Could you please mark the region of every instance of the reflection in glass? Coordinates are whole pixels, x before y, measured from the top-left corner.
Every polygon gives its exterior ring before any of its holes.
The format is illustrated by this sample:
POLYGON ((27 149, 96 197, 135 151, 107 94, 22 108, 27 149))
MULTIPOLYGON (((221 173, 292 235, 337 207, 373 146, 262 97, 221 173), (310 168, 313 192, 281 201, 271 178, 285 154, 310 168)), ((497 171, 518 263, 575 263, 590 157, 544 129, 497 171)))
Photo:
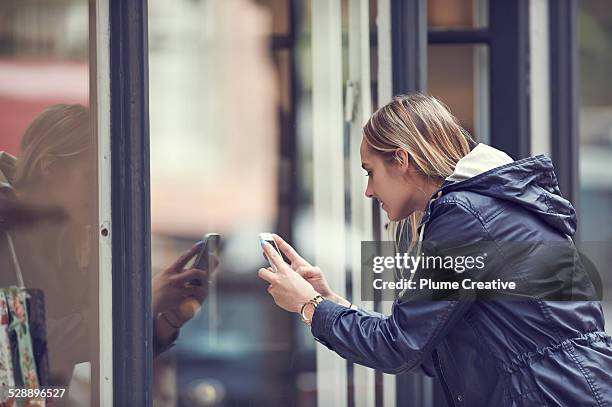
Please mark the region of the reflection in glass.
POLYGON ((427 0, 427 8, 428 28, 436 30, 443 30, 481 28, 487 26, 487 10, 488 0, 427 0))
POLYGON ((458 45, 429 45, 428 50, 428 93, 445 102, 467 131, 474 135, 478 141, 486 143, 489 138, 488 109, 488 48, 484 46, 458 45))
MULTIPOLYGON (((28 317, 36 367, 40 385, 70 387, 65 397, 53 405, 88 405, 93 396, 90 383, 97 364, 98 294, 97 284, 98 274, 96 225, 97 221, 97 144, 89 109, 89 73, 88 2, 83 0, 52 2, 10 1, 0 3, 0 121, 3 127, 0 142, 0 210, 18 215, 0 216, 4 221, 0 223, 0 287, 23 286, 30 295, 28 317), (47 361, 38 358, 46 349, 47 361), (42 292, 43 296, 39 303, 36 292, 42 292)), ((12 359, 12 365, 23 363, 26 353, 20 352, 12 359)))
POLYGON ((256 273, 257 269, 265 264, 257 237, 260 232, 275 231, 285 213, 279 201, 279 177, 286 163, 279 156, 281 134, 294 132, 291 118, 293 106, 292 55, 287 47, 291 42, 277 41, 275 51, 270 51, 271 35, 285 36, 289 29, 289 3, 285 1, 237 1, 229 2, 153 1, 149 3, 152 217, 153 271, 156 275, 182 251, 208 232, 222 233, 224 241, 220 264, 200 313, 182 328, 175 346, 157 360, 153 378, 162 385, 154 390, 155 405, 187 405, 191 406, 234 405, 272 406, 294 405, 294 381, 291 317, 275 309, 256 273), (173 381, 175 397, 163 386, 173 381))

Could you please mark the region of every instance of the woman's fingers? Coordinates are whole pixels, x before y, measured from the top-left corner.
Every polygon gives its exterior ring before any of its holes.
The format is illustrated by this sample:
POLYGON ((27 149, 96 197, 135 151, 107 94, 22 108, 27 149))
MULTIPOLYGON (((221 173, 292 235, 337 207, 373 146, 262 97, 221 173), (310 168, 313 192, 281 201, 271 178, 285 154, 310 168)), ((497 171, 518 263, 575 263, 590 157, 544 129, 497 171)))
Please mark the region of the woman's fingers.
POLYGON ((301 257, 293 247, 286 242, 277 234, 273 234, 274 239, 279 248, 285 255, 289 259, 291 263, 298 262, 304 264, 310 264, 301 257))
POLYGON ((300 266, 295 270, 298 274, 304 278, 309 278, 307 277, 311 276, 313 267, 311 266, 300 266))
POLYGON ((262 268, 258 270, 258 276, 264 280, 271 284, 274 282, 277 277, 273 271, 268 268, 262 268))
POLYGON ((172 270, 175 272, 181 272, 186 265, 201 249, 203 242, 200 241, 193 246, 186 252, 180 256, 170 268, 172 270))
POLYGON ((183 288, 181 292, 182 292, 183 297, 188 298, 186 297, 191 297, 196 299, 201 303, 204 301, 208 293, 208 287, 204 285, 200 285, 202 286, 191 286, 187 288, 183 288))
POLYGON ((265 254, 270 262, 278 272, 286 272, 285 267, 289 267, 284 261, 281 256, 273 247, 270 243, 264 242, 262 246, 265 254))
POLYGON ((177 283, 180 284, 190 283, 193 285, 205 285, 208 281, 209 277, 209 273, 203 270, 192 268, 194 269, 189 269, 177 275, 176 278, 177 283))
POLYGON ((302 276, 303 278, 308 279, 314 277, 321 277, 322 275, 321 269, 315 266, 301 266, 297 268, 296 272, 302 276))

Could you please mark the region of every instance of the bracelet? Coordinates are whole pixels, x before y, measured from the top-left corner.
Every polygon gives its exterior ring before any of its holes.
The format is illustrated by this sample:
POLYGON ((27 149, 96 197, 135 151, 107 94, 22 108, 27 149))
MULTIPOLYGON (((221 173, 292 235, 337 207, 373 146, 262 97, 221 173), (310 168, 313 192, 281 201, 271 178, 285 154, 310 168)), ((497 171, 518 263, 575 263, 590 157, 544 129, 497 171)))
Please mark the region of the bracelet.
POLYGON ((161 312, 160 315, 163 316, 163 317, 168 325, 173 328, 178 330, 179 328, 180 330, 181 326, 177 326, 172 323, 167 316, 165 312, 161 312))
POLYGON ((317 295, 312 299, 304 303, 301 308, 300 313, 302 320, 306 325, 311 325, 312 321, 311 319, 307 319, 304 314, 305 307, 310 304, 316 309, 316 308, 320 302, 321 303, 324 299, 321 295, 317 295))

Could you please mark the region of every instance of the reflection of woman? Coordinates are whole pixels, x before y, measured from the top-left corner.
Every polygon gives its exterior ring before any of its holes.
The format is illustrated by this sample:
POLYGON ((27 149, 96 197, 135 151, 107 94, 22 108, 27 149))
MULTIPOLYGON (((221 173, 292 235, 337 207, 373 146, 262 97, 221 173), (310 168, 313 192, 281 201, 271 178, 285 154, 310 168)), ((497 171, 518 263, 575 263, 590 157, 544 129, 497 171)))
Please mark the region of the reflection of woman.
MULTIPOLYGON (((36 226, 7 232, 0 239, 0 259, 2 271, 0 286, 20 284, 16 275, 22 274, 26 288, 41 288, 45 295, 49 357, 52 384, 68 384, 74 364, 89 360, 89 344, 91 340, 87 327, 98 318, 90 312, 90 300, 97 298, 97 284, 91 284, 97 274, 95 243, 96 201, 95 140, 90 129, 90 118, 88 109, 80 105, 55 105, 46 109, 31 123, 22 140, 20 157, 10 165, 7 159, 3 160, 1 194, 5 203, 10 200, 13 206, 21 205, 28 208, 60 208, 66 216, 63 222, 39 222, 36 226)), ((180 273, 199 247, 195 246, 167 270, 157 275, 153 283, 153 308, 157 317, 155 324, 156 339, 155 348, 156 354, 172 344, 180 327, 189 318, 164 318, 186 297, 194 297, 201 302, 206 295, 206 274, 196 269, 180 273)))
MULTIPOLYGON (((304 260, 278 236, 276 242, 291 262, 290 267, 267 245, 263 248, 279 270, 261 269, 259 275, 270 283, 269 290, 278 305, 289 311, 300 312, 317 340, 348 360, 390 373, 401 373, 419 368, 440 380, 449 404, 470 406, 603 405, 612 398, 612 340, 605 333, 602 309, 598 301, 548 301, 534 298, 521 301, 455 301, 421 301, 407 294, 395 302, 390 317, 356 309, 330 289, 321 271, 304 260)), ((482 144, 475 145, 447 110, 436 99, 422 95, 400 96, 377 111, 365 125, 361 150, 362 164, 368 175, 367 197, 379 199, 392 222, 408 219, 413 239, 411 247, 438 241, 475 242, 495 242, 494 260, 501 279, 523 281, 535 291, 540 288, 533 277, 542 271, 541 255, 527 251, 517 258, 507 258, 500 243, 504 241, 532 242, 524 247, 540 247, 533 242, 568 242, 576 227, 576 215, 570 203, 561 197, 550 160, 540 155, 515 162, 503 152, 482 144)), ((575 294, 594 299, 593 287, 582 269, 577 268, 572 282, 575 294)), ((552 258, 547 266, 553 271, 563 267, 562 260, 552 258)))

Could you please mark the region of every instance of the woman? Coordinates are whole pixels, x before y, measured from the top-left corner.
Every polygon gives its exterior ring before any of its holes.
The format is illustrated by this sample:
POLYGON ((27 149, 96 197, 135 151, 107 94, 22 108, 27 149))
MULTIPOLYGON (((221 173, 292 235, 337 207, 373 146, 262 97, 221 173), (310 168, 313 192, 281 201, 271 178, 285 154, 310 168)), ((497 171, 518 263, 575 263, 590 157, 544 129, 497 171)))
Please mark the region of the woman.
MULTIPOLYGON (((567 257, 546 256, 544 241, 573 248, 570 237, 576 230, 576 214, 571 204, 560 195, 551 161, 543 156, 531 157, 515 162, 503 152, 482 144, 474 147, 471 139, 445 107, 434 98, 423 95, 399 96, 375 113, 364 126, 361 154, 362 164, 368 175, 367 197, 378 199, 391 220, 410 225, 411 246, 421 253, 420 245, 439 242, 460 242, 451 251, 465 243, 487 250, 488 272, 504 280, 515 281, 523 292, 511 294, 507 301, 497 298, 481 301, 467 290, 458 289, 438 301, 421 301, 432 294, 404 292, 394 304, 390 317, 359 310, 331 290, 321 271, 304 260, 281 237, 276 237, 277 244, 291 262, 288 266, 267 243, 263 249, 279 271, 260 269, 259 276, 270 283, 268 290, 277 304, 288 311, 301 313, 316 339, 349 361, 396 374, 418 369, 440 380, 449 405, 484 406, 602 406, 612 400, 612 341, 604 331, 604 317, 599 301, 588 301, 595 297, 593 286, 581 267, 572 267, 569 296, 549 297, 548 290, 557 270, 565 269, 567 257), (553 302, 549 298, 570 300, 553 302)), ((561 280, 560 287, 565 291, 568 281, 561 280)))
MULTIPOLYGON (((98 284, 89 284, 97 273, 96 233, 97 211, 97 187, 96 178, 95 139, 91 131, 89 110, 85 106, 60 104, 48 107, 32 121, 22 139, 18 159, 0 152, 0 202, 4 208, 12 208, 12 213, 21 213, 33 219, 22 219, 20 225, 5 225, 0 220, 0 287, 20 285, 33 289, 40 288, 44 293, 50 372, 50 385, 68 385, 74 365, 89 360, 91 339, 87 327, 98 318, 92 314, 91 300, 98 297, 98 284), (28 209, 19 211, 14 208, 28 209)), ((175 311, 186 297, 192 297, 201 303, 207 295, 207 272, 195 269, 182 272, 191 258, 199 251, 200 245, 196 244, 170 267, 154 277, 152 290, 155 334, 154 349, 155 356, 171 346, 180 328, 192 315, 187 316, 175 311)))

